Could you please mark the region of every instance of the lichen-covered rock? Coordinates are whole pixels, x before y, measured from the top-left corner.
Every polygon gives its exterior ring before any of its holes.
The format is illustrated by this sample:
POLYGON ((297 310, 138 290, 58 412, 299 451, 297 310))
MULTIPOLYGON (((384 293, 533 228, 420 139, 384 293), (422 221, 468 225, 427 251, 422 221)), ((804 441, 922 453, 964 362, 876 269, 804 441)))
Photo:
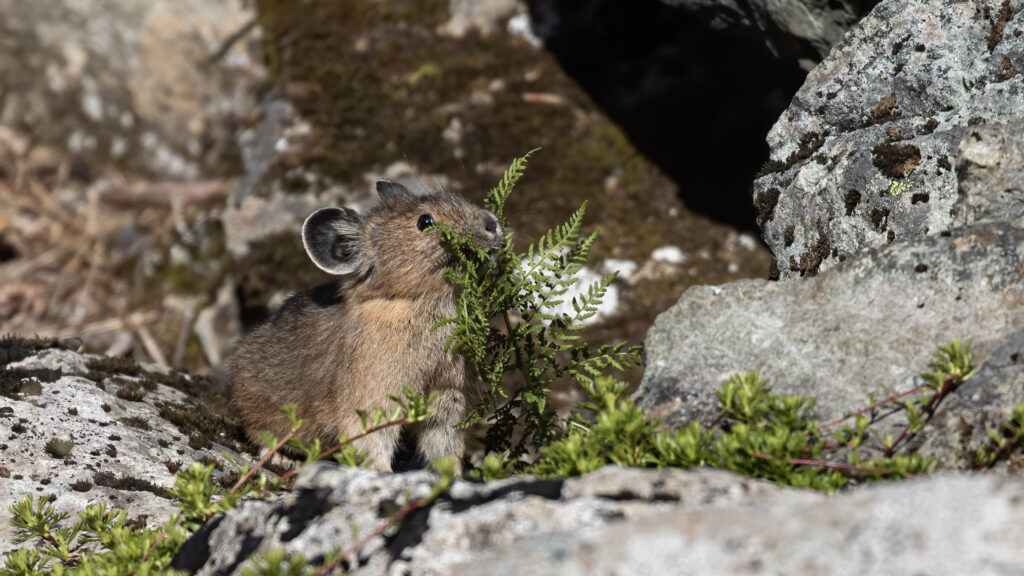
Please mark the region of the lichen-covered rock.
MULTIPOLYGON (((715 392, 733 373, 759 370, 777 392, 817 398, 816 413, 823 423, 870 404, 869 395, 881 400, 890 391, 906 391, 922 383, 918 373, 925 370, 934 349, 954 338, 971 339, 980 373, 953 397, 964 396, 963 402, 947 402, 945 415, 929 424, 925 435, 938 438, 923 448, 923 454, 936 456, 944 467, 969 467, 972 451, 983 446, 987 429, 997 429, 1008 420, 1013 404, 1024 401, 1024 387, 1019 386, 1021 331, 1024 326, 1024 286, 1020 276, 1024 260, 1024 229, 981 224, 942 235, 901 241, 870 251, 816 277, 798 282, 740 281, 720 286, 690 288, 675 306, 660 315, 645 339, 647 357, 644 378, 636 395, 639 404, 650 414, 676 426, 695 419, 708 425, 720 412, 715 392), (959 434, 957 423, 962 419, 976 426, 975 433, 958 445, 947 436, 959 434), (987 362, 999 362, 1004 368, 987 368, 987 362)), ((881 434, 898 436, 905 423, 901 416, 883 419, 875 424, 881 434)))
POLYGON ((810 74, 768 136, 772 156, 754 185, 758 218, 781 278, 814 275, 865 249, 904 239, 942 233, 954 226, 951 211, 957 200, 957 152, 965 132, 972 126, 1015 122, 1024 115, 1024 20, 1022 0, 974 0, 963 3, 938 0, 885 0, 854 28, 810 74))
POLYGON ((30 133, 36 141, 60 147, 87 158, 114 163, 136 173, 165 178, 186 179, 237 172, 234 132, 256 102, 256 89, 266 76, 252 35, 228 47, 227 53, 216 54, 226 39, 252 25, 253 12, 240 2, 97 0, 74 2, 26 2, 3 0, 0 5, 4 17, 0 25, 0 81, 4 95, 0 110, 0 124, 30 133))
MULTIPOLYGON (((564 480, 517 478, 484 484, 459 480, 429 508, 406 517, 395 531, 372 539, 359 554, 361 566, 351 574, 460 574, 461 566, 487 553, 500 553, 540 534, 558 534, 648 517, 660 513, 680 514, 690 510, 738 508, 784 500, 788 502, 814 502, 819 495, 782 489, 769 483, 715 470, 692 471, 624 469, 609 467, 584 477, 564 480)), ((422 472, 390 475, 322 463, 302 469, 292 493, 276 503, 249 501, 220 518, 214 519, 181 548, 174 566, 201 574, 238 574, 251 554, 279 549, 315 561, 331 550, 345 548, 387 522, 388 515, 430 492, 432 475, 422 472)))
POLYGON ((215 407, 223 400, 205 379, 174 373, 155 365, 141 366, 130 360, 81 355, 50 341, 6 337, 0 341, 0 464, 0 554, 15 546, 8 507, 27 496, 43 497, 53 495, 56 509, 74 516, 96 501, 129 511, 129 519, 155 525, 167 519, 175 509, 169 495, 177 469, 196 460, 216 464, 215 478, 229 478, 234 470, 232 463, 250 462, 242 432, 215 407))

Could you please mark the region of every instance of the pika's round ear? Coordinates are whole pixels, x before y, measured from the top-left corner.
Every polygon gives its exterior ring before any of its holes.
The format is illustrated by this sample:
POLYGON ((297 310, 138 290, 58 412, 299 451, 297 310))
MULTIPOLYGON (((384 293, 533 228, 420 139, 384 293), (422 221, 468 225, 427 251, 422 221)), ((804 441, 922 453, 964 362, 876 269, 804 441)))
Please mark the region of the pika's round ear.
POLYGON ((305 250, 315 265, 326 272, 337 275, 349 274, 358 269, 361 261, 360 240, 363 223, 358 213, 348 208, 324 208, 312 213, 305 221, 302 228, 302 237, 305 250))
POLYGON ((415 197, 415 195, 399 183, 389 180, 379 180, 376 184, 376 189, 381 200, 382 201, 387 201, 390 199, 400 197, 415 197))

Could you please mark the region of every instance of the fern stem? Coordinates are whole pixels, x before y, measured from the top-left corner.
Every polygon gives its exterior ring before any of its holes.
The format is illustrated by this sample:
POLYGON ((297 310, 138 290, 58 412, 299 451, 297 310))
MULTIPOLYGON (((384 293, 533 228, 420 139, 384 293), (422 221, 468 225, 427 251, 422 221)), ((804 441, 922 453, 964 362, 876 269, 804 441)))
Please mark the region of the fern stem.
POLYGON ((519 370, 522 374, 527 387, 530 388, 534 385, 530 380, 530 376, 523 363, 522 358, 522 354, 518 344, 518 340, 513 336, 514 332, 510 318, 508 314, 508 310, 502 310, 503 321, 504 321, 506 328, 509 342, 511 342, 515 351, 516 365, 519 370))

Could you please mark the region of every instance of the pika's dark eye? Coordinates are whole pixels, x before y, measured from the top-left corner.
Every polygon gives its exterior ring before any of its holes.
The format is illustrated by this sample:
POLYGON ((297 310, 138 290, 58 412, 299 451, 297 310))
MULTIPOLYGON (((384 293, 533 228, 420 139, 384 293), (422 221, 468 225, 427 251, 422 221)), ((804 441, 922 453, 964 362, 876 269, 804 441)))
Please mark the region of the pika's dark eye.
POLYGON ((418 217, 417 226, 418 230, 422 231, 426 228, 434 225, 435 223, 433 217, 429 214, 423 214, 418 217))

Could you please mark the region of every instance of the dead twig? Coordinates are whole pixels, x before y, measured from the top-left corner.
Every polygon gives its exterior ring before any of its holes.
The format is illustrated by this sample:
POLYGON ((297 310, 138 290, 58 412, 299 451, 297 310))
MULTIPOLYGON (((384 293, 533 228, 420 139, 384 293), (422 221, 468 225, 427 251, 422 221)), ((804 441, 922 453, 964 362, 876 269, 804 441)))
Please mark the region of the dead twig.
POLYGON ((224 57, 233 46, 236 43, 252 31, 257 25, 257 19, 253 17, 245 23, 235 32, 230 35, 221 43, 219 47, 204 60, 203 65, 205 67, 211 66, 224 57))
POLYGON ((171 210, 173 201, 179 201, 184 205, 205 205, 214 204, 223 200, 234 186, 236 181, 227 179, 218 179, 198 182, 143 182, 126 185, 112 182, 103 183, 99 191, 99 201, 110 206, 127 209, 136 209, 149 207, 171 210))
POLYGON ((157 363, 166 366, 168 365, 167 360, 151 332, 144 326, 139 326, 135 331, 148 355, 157 363))

